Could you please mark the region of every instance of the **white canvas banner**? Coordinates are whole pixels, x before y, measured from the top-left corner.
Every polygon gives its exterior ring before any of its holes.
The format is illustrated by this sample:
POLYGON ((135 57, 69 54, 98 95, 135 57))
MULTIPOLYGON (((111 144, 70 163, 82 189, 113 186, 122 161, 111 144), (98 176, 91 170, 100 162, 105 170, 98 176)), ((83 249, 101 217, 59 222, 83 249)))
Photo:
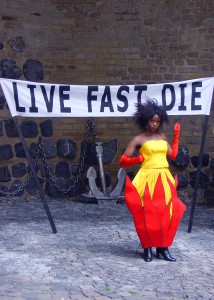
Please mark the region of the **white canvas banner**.
POLYGON ((158 103, 166 108, 169 115, 209 115, 213 93, 214 81, 214 77, 203 78, 178 82, 155 84, 121 85, 78 85, 56 84, 34 82, 1 78, 0 83, 10 110, 12 116, 37 117, 123 117, 132 116, 135 110, 135 104, 145 102, 148 97, 157 99, 158 103))

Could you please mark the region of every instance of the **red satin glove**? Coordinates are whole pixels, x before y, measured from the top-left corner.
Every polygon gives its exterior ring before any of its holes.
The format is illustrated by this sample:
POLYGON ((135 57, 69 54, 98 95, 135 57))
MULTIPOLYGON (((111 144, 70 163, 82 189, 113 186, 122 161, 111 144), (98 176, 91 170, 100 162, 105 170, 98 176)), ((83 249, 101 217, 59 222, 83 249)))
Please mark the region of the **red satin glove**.
POLYGON ((134 157, 130 157, 124 154, 121 157, 120 162, 120 166, 123 167, 128 167, 134 165, 138 163, 142 163, 144 160, 144 159, 143 155, 139 154, 139 155, 134 157))
POLYGON ((174 160, 176 158, 178 151, 179 142, 180 130, 180 124, 178 123, 176 123, 174 127, 174 137, 171 147, 172 150, 170 156, 169 154, 169 158, 174 160))

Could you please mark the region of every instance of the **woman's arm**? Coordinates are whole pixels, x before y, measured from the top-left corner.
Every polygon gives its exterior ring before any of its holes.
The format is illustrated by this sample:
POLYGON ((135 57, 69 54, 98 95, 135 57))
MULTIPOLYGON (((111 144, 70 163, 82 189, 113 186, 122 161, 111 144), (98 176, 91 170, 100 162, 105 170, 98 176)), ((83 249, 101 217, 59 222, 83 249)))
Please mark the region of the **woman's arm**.
POLYGON ((176 158, 178 151, 179 142, 180 130, 180 124, 178 123, 176 123, 174 127, 174 136, 173 141, 171 145, 172 146, 168 145, 168 150, 167 154, 169 158, 174 160, 176 158))
POLYGON ((134 137, 129 143, 122 156, 121 157, 120 162, 120 166, 123 167, 128 167, 138 163, 142 163, 144 159, 142 155, 140 153, 138 156, 132 157, 138 145, 139 147, 140 143, 140 139, 139 136, 134 137))
POLYGON ((139 145, 141 145, 139 136, 135 136, 129 143, 124 152, 124 154, 131 157, 134 153, 136 149, 139 145))

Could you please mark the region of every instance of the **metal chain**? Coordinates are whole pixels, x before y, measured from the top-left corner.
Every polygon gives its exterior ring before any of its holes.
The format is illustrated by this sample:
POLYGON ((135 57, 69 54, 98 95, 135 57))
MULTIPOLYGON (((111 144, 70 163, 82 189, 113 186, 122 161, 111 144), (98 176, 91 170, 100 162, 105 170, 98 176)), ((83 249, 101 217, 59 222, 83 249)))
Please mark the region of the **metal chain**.
POLYGON ((32 176, 29 172, 26 179, 26 180, 23 185, 20 186, 17 190, 11 191, 11 186, 9 190, 5 191, 4 192, 1 188, 0 191, 0 195, 8 197, 10 196, 14 196, 18 194, 22 191, 23 191, 29 181, 32 176))
MULTIPOLYGON (((31 169, 28 164, 27 171, 28 169, 27 177, 25 181, 17 190, 11 191, 11 186, 9 190, 5 191, 3 191, 0 187, 0 195, 8 197, 11 196, 15 196, 24 190, 30 179, 32 178, 33 174, 33 173, 31 169)), ((34 159, 33 158, 34 167, 36 167, 37 163, 36 164, 38 157, 39 159, 40 150, 40 146, 38 143, 37 148, 36 155, 34 159)))
POLYGON ((94 143, 98 141, 99 141, 96 131, 95 123, 94 123, 93 119, 89 119, 87 122, 86 127, 84 142, 82 151, 81 156, 80 163, 79 167, 78 172, 74 180, 74 181, 70 187, 66 189, 62 189, 56 182, 54 179, 54 177, 51 173, 51 171, 47 163, 47 158, 46 158, 44 149, 42 139, 40 139, 39 143, 41 151, 42 157, 42 159, 44 163, 47 176, 47 177, 58 191, 62 193, 68 193, 73 189, 75 188, 78 183, 83 172, 86 155, 87 147, 88 146, 89 134, 90 128, 92 131, 94 143))
MULTIPOLYGON (((44 149, 43 142, 41 138, 39 138, 39 142, 37 146, 36 155, 34 159, 33 158, 34 167, 36 167, 38 158, 41 156, 45 166, 46 173, 48 178, 52 183, 56 189, 62 193, 67 193, 74 189, 79 181, 80 178, 83 172, 86 155, 87 148, 88 146, 89 137, 89 133, 90 129, 92 131, 94 144, 99 141, 99 139, 97 135, 96 130, 95 124, 92 118, 87 121, 85 135, 83 147, 81 155, 80 163, 79 167, 78 172, 72 185, 67 189, 61 189, 59 185, 55 182, 54 177, 51 173, 50 169, 48 166, 47 160, 44 149)), ((20 186, 17 190, 13 191, 11 191, 11 187, 8 191, 3 191, 0 187, 0 195, 5 196, 14 196, 23 191, 26 186, 33 175, 33 173, 31 169, 28 164, 28 172, 26 180, 23 185, 20 186)))

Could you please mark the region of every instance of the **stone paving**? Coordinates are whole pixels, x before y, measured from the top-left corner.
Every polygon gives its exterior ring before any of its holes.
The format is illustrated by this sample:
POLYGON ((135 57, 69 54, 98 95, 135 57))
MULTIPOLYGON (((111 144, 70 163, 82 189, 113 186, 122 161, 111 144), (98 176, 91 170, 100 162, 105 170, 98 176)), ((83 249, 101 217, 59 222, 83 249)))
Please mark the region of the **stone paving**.
POLYGON ((204 206, 196 206, 192 232, 187 234, 189 214, 189 208, 185 214, 173 245, 170 249, 172 256, 176 257, 177 262, 168 262, 154 258, 152 262, 146 263, 142 257, 142 251, 133 224, 132 219, 124 203, 116 204, 89 204, 59 199, 48 200, 49 207, 57 229, 57 233, 53 234, 44 208, 40 198, 28 201, 21 199, 15 200, 0 200, 0 218, 0 300, 8 299, 49 300, 65 300, 69 299, 78 300, 91 299, 95 300, 120 299, 126 300, 145 299, 177 300, 190 299, 214 299, 214 261, 213 257, 214 243, 214 208, 208 208, 204 206))

